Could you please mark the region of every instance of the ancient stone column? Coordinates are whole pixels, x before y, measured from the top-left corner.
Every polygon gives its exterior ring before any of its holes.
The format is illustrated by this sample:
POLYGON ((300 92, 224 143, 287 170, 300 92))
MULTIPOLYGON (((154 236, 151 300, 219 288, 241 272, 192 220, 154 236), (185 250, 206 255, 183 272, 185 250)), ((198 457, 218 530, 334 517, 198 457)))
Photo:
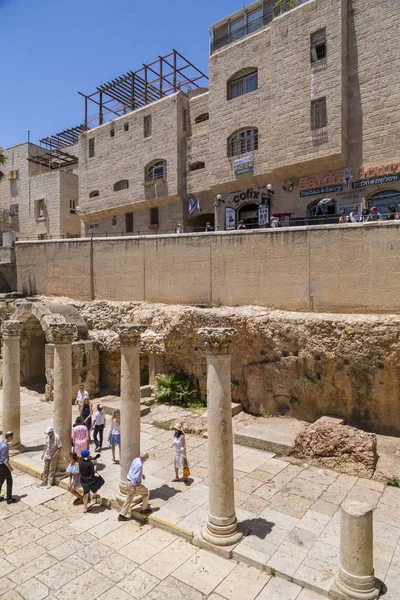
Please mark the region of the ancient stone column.
POLYGON ((225 546, 237 543, 243 535, 237 531, 237 522, 234 503, 233 444, 231 406, 231 390, 230 347, 237 330, 229 328, 204 328, 198 330, 198 334, 203 343, 205 349, 207 362, 207 406, 208 428, 208 465, 209 487, 209 510, 208 517, 202 532, 202 536, 207 542, 220 546, 225 546))
POLYGON ((119 502, 124 502, 127 485, 127 476, 132 460, 140 455, 140 334, 145 330, 145 326, 137 324, 127 324, 115 327, 120 339, 121 357, 121 447, 120 476, 120 487, 116 497, 119 502))
POLYGON ((53 423, 54 431, 60 436, 62 447, 58 456, 57 467, 58 470, 64 471, 69 463, 69 454, 71 450, 72 420, 72 343, 75 326, 64 323, 51 323, 46 334, 47 341, 54 344, 54 391, 53 414, 53 423))
POLYGON ((363 500, 349 500, 342 505, 340 535, 340 566, 331 593, 333 597, 344 600, 352 599, 357 600, 375 600, 379 595, 379 591, 376 585, 373 564, 373 512, 370 506, 363 500))
POLYGON ((20 435, 20 322, 8 320, 3 322, 2 328, 3 344, 3 411, 2 428, 3 434, 11 430, 14 434, 13 443, 10 450, 17 450, 20 446, 21 442, 20 435))

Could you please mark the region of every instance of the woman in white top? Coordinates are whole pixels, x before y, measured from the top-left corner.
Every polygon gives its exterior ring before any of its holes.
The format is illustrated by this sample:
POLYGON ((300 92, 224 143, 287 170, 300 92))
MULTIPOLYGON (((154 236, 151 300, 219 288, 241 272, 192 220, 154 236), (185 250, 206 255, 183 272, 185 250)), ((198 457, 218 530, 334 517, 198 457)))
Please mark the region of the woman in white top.
POLYGON ((179 470, 183 471, 185 464, 185 460, 187 460, 186 453, 186 447, 184 431, 183 432, 182 424, 178 423, 173 426, 174 434, 172 447, 174 448, 174 457, 175 479, 172 481, 179 481, 179 470))

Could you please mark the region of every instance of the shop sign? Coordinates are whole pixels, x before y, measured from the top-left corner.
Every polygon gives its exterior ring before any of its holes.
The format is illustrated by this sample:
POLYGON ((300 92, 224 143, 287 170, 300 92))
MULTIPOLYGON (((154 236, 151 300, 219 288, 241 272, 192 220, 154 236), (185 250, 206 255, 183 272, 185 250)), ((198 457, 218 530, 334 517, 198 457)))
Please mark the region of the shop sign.
POLYGON ((253 161, 253 157, 250 155, 247 156, 239 159, 235 159, 233 162, 234 170, 234 175, 236 176, 241 174, 247 172, 253 171, 254 167, 253 161))
POLYGON ((236 227, 236 214, 235 209, 228 207, 225 210, 225 219, 226 229, 228 230, 235 229, 236 227))
POLYGON ((240 192, 236 192, 229 194, 224 198, 227 203, 232 203, 237 204, 240 202, 249 201, 253 201, 256 203, 264 202, 264 203, 268 200, 268 196, 266 188, 249 188, 240 192))
POLYGON ((310 189, 300 191, 300 197, 305 197, 315 195, 322 195, 337 192, 339 192, 343 190, 343 185, 334 185, 336 186, 332 186, 310 189))
POLYGON ((390 183, 396 181, 400 181, 400 173, 392 175, 386 175, 382 177, 373 178, 360 181, 353 182, 352 187, 353 189, 366 187, 369 186, 390 183))
POLYGON ((269 221, 269 213, 268 206, 266 205, 262 205, 260 204, 258 208, 258 224, 259 226, 263 226, 268 225, 269 221))

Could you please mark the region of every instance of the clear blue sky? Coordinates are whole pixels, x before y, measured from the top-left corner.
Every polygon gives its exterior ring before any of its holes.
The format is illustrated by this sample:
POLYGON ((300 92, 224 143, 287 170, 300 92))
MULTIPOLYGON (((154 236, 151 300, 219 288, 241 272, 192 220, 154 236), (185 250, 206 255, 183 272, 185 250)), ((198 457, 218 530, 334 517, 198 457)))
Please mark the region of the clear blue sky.
POLYGON ((82 122, 84 115, 84 100, 77 92, 92 93, 97 86, 130 70, 137 70, 145 63, 150 63, 174 48, 207 74, 208 48, 208 25, 243 7, 243 0, 156 0, 146 2, 131 0, 0 0, 0 34, 2 53, 0 72, 0 145, 6 148, 27 141, 27 131, 31 130, 31 141, 36 142, 41 138, 82 122))

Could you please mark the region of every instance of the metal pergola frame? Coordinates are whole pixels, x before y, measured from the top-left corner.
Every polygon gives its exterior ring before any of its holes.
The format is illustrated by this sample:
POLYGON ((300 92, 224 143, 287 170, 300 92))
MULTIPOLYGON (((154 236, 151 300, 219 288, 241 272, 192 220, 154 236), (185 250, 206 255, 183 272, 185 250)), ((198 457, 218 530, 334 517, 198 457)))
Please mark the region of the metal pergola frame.
POLYGON ((27 159, 30 162, 38 164, 50 170, 59 169, 67 167, 78 163, 78 157, 57 148, 54 148, 47 151, 42 154, 31 156, 27 159))
POLYGON ((97 87, 96 91, 88 95, 78 92, 85 100, 85 111, 84 124, 80 126, 83 131, 144 106, 180 90, 185 91, 195 88, 203 87, 201 83, 208 85, 208 77, 177 51, 174 49, 171 53, 164 56, 159 56, 157 60, 149 64, 143 64, 142 68, 134 72, 130 71, 126 74, 97 87), (90 117, 88 113, 90 102, 96 106, 96 113, 90 117))
POLYGON ((87 130, 87 126, 83 124, 64 130, 54 135, 42 138, 39 143, 49 150, 53 150, 59 148, 61 148, 75 144, 78 142, 79 134, 87 130))

